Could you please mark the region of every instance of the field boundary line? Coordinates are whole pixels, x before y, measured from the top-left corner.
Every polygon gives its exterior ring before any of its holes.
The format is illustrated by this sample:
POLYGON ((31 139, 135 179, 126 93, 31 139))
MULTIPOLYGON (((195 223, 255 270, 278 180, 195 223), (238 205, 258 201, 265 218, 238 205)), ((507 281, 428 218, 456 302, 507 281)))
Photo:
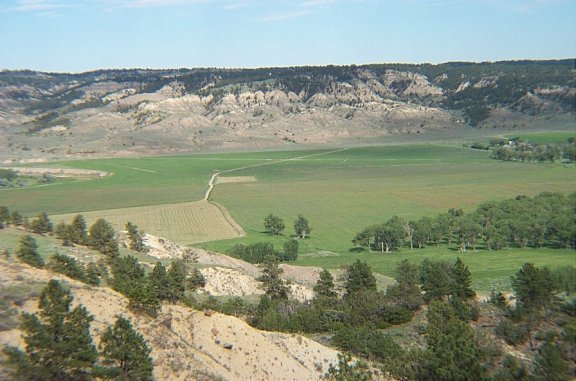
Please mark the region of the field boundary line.
POLYGON ((216 202, 212 201, 206 201, 213 205, 217 207, 217 208, 222 214, 225 220, 230 224, 240 237, 244 237, 246 234, 242 227, 236 222, 230 214, 228 210, 222 205, 216 202))

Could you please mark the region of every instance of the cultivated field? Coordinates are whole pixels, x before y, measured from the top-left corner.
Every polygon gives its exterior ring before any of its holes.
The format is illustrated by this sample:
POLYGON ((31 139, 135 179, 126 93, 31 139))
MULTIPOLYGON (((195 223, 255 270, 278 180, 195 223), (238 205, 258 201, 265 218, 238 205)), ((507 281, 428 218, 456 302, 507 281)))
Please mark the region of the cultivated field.
POLYGON ((495 252, 460 253, 444 247, 411 251, 406 249, 392 255, 355 253, 350 240, 367 225, 384 222, 394 215, 409 219, 436 215, 450 208, 462 208, 469 212, 482 202, 510 198, 520 194, 532 196, 544 191, 568 193, 575 191, 574 165, 503 162, 490 159, 487 151, 466 149, 454 144, 413 144, 328 150, 238 153, 125 159, 103 159, 50 163, 54 166, 98 170, 114 173, 102 179, 69 181, 46 187, 0 191, 0 204, 30 216, 46 210, 56 223, 80 212, 90 221, 103 217, 122 229, 126 221, 132 221, 147 232, 187 244, 200 244, 205 248, 224 252, 236 243, 270 241, 280 248, 293 232, 292 224, 298 214, 304 214, 313 229, 310 237, 300 242, 300 264, 337 268, 359 258, 365 259, 380 273, 393 277, 396 263, 405 257, 418 262, 425 258, 438 258, 452 260, 460 254, 473 272, 476 288, 488 290, 506 280, 526 261, 549 266, 576 265, 574 250, 506 250, 495 252), (270 212, 282 218, 287 226, 283 236, 273 237, 263 232, 263 220, 270 212), (219 173, 209 202, 201 202, 213 173, 219 173), (232 217, 241 227, 231 225, 232 217))
MULTIPOLYGON (((118 230, 123 230, 127 221, 135 223, 140 229, 182 244, 193 244, 203 242, 240 237, 244 235, 242 228, 232 220, 227 211, 217 204, 203 201, 196 202, 114 209, 86 212, 82 213, 89 226, 99 218, 103 218, 108 221, 118 230)), ((61 222, 70 223, 76 214, 63 214, 61 215, 54 215, 50 218, 56 223, 61 222)))

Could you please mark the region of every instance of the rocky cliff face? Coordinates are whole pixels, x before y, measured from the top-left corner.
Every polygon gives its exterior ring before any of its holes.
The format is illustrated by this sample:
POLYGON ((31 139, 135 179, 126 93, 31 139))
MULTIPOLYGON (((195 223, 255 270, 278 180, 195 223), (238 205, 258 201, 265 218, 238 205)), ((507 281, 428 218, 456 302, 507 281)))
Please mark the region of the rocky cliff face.
POLYGON ((467 126, 491 127, 491 115, 502 115, 502 110, 511 113, 510 123, 542 116, 547 117, 574 113, 575 85, 574 61, 507 62, 490 64, 386 65, 307 67, 234 70, 214 69, 166 70, 114 70, 75 74, 53 74, 28 71, 0 71, 0 151, 3 157, 34 155, 71 155, 115 153, 157 153, 222 149, 281 147, 299 144, 330 144, 400 133, 421 134, 434 129, 455 129, 467 126))

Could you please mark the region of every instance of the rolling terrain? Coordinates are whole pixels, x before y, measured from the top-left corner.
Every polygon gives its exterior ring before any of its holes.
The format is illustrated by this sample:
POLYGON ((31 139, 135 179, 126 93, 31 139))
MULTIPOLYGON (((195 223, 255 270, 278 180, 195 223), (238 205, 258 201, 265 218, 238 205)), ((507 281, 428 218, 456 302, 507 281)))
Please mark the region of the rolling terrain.
POLYGON ((108 70, 77 74, 42 73, 29 71, 2 71, 0 75, 0 156, 4 161, 74 157, 145 155, 222 150, 300 149, 315 146, 380 144, 385 138, 403 136, 413 140, 462 137, 488 129, 495 131, 568 128, 573 125, 575 88, 574 60, 556 61, 522 61, 487 63, 450 63, 438 65, 379 64, 375 65, 246 69, 108 70))
MULTIPOLYGON (((345 294, 344 273, 359 259, 373 269, 378 296, 395 283, 397 265, 405 259, 418 266, 426 260, 454 262, 459 256, 470 269, 470 287, 477 292, 470 302, 481 311, 479 320, 470 323, 479 334, 503 350, 493 354, 498 368, 505 353, 532 365, 538 353, 526 343, 511 347, 493 333, 506 314, 485 302, 489 291, 500 290, 508 297, 513 287, 511 278, 526 261, 541 267, 572 269, 576 259, 571 245, 510 245, 493 250, 481 238, 469 251, 459 251, 457 243, 428 241, 421 249, 411 248, 405 236, 398 251, 385 253, 351 242, 359 231, 398 216, 406 222, 458 210, 467 216, 483 203, 534 197, 543 192, 574 193, 574 159, 564 157, 545 161, 495 160, 487 147, 490 140, 500 140, 509 149, 514 139, 556 147, 575 137, 575 60, 529 61, 427 65, 380 65, 247 69, 111 70, 77 74, 0 71, 0 204, 31 220, 45 211, 55 225, 70 222, 81 213, 89 226, 101 217, 110 222, 120 242, 120 256, 134 255, 150 275, 155 264, 183 258, 201 272, 207 283, 198 290, 188 290, 196 304, 164 302, 156 319, 130 310, 128 298, 110 288, 110 279, 102 275, 102 286, 89 286, 48 269, 34 269, 15 256, 26 228, 9 222, 0 229, 0 347, 23 344, 17 318, 21 311, 35 311, 39 291, 51 277, 62 281, 95 318, 92 335, 97 339, 118 313, 130 318, 152 347, 155 379, 228 380, 318 380, 336 360, 335 330, 313 335, 317 343, 293 328, 288 334, 258 330, 248 325, 265 305, 259 267, 226 254, 233 246, 269 242, 278 250, 294 239, 292 224, 301 213, 313 228, 306 238, 298 239, 298 260, 280 266, 291 297, 279 310, 278 318, 312 307, 313 289, 324 267, 334 274, 337 294, 345 294), (147 254, 128 250, 125 229, 128 220, 143 230, 147 254), (226 316, 202 305, 222 306, 238 297, 252 308, 226 316), (263 221, 271 213, 283 219, 287 228, 277 236, 265 231, 263 221)), ((82 263, 105 261, 105 256, 81 244, 66 246, 52 234, 33 234, 45 261, 63 252, 82 263)), ((429 306, 423 306, 406 323, 372 330, 396 337, 408 348, 425 348, 424 316, 429 306)), ((339 317, 330 309, 325 316, 339 317)))

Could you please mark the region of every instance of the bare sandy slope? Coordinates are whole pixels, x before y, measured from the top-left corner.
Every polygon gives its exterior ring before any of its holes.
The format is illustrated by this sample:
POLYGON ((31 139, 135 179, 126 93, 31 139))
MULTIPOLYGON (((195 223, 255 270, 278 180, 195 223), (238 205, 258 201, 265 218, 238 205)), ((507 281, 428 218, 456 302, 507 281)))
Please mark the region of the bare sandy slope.
MULTIPOLYGON (((218 296, 224 295, 231 296, 240 296, 261 295, 263 292, 256 278, 261 274, 258 266, 246 262, 229 256, 196 248, 192 249, 184 247, 164 238, 146 234, 145 243, 150 249, 149 255, 162 259, 190 258, 202 265, 201 271, 206 280, 206 285, 203 291, 209 295, 218 296)), ((312 288, 318 279, 321 269, 313 267, 304 267, 281 264, 280 266, 284 271, 281 276, 288 282, 292 297, 301 301, 311 300, 313 296, 312 288)))
MULTIPOLYGON (((142 333, 153 349, 152 354, 155 365, 154 373, 157 380, 202 380, 209 379, 242 380, 319 380, 321 376, 336 359, 337 352, 299 335, 293 335, 258 331, 239 319, 215 313, 207 314, 177 305, 164 305, 160 316, 156 319, 134 315, 127 310, 127 300, 121 295, 106 287, 91 287, 45 270, 39 270, 17 262, 0 259, 0 289, 35 286, 39 291, 50 278, 59 279, 70 288, 75 298, 74 302, 83 304, 95 318, 92 326, 96 344, 105 327, 113 323, 116 315, 121 314, 131 319, 136 329, 142 333)), ((0 346, 23 344, 18 329, 0 331, 0 346)), ((33 298, 22 304, 21 310, 34 311, 38 299, 33 298)))

